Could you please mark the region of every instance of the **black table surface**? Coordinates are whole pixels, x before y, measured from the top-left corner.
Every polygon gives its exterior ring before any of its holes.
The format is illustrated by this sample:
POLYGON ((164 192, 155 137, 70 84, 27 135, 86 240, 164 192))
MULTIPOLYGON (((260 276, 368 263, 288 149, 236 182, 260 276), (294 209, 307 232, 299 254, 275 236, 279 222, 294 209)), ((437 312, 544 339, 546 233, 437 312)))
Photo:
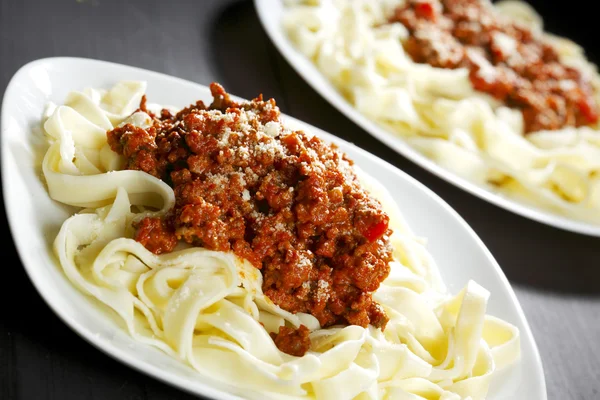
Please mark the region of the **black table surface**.
MULTIPOLYGON (((282 111, 352 142, 397 166, 435 191, 463 216, 491 250, 514 287, 531 326, 542 356, 550 399, 600 399, 600 239, 566 232, 534 222, 491 205, 460 190, 413 164, 368 135, 332 107, 304 82, 278 53, 262 29, 251 1, 144 1, 88 0, 22 1, 0 0, 0 95, 4 91, 12 75, 24 64, 35 59, 52 56, 78 56, 117 62, 162 72, 203 84, 218 81, 234 94, 250 99, 259 93, 277 99, 282 111)), ((41 299, 27 277, 11 242, 3 207, 1 217, 3 258, 0 299, 0 399, 185 399, 191 396, 126 367, 92 347, 73 332, 56 317, 41 299)), ((533 2, 547 19, 546 27, 551 31, 566 35, 583 44, 593 61, 600 52, 597 36, 597 18, 594 12, 582 12, 580 7, 563 7, 564 2, 533 2)), ((585 1, 571 1, 570 5, 587 5, 585 1)))

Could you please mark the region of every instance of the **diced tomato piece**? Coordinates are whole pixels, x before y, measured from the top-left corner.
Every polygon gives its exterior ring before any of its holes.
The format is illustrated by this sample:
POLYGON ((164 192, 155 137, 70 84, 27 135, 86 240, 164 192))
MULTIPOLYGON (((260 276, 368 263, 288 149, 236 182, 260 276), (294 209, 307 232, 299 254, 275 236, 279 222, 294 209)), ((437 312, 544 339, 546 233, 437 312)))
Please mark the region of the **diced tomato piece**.
POLYGON ((435 8, 431 2, 422 2, 415 5, 415 13, 418 17, 431 21, 435 22, 436 18, 435 8))
POLYGON ((587 120, 591 124, 596 123, 599 117, 597 109, 593 106, 594 102, 592 98, 588 97, 584 97, 578 102, 578 107, 581 113, 587 120))
POLYGON ((388 228, 388 222, 384 220, 377 223, 373 225, 366 229, 366 230, 363 234, 365 237, 369 242, 373 242, 380 238, 387 230, 388 228))

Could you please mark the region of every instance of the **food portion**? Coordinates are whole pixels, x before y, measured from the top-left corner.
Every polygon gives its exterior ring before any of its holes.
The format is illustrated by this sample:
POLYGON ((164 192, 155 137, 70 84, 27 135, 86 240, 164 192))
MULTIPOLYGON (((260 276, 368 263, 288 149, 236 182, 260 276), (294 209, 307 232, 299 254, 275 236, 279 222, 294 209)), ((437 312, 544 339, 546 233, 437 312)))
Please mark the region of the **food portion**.
POLYGON ((405 141, 414 148, 447 169, 484 187, 537 207, 542 207, 565 216, 594 223, 600 223, 600 133, 598 129, 598 117, 600 110, 600 81, 596 66, 587 61, 582 48, 568 40, 544 32, 541 18, 525 3, 511 0, 492 3, 485 0, 343 0, 301 1, 286 1, 283 27, 294 46, 312 61, 323 74, 356 109, 405 141))
POLYGON ((550 43, 527 27, 503 17, 487 1, 475 0, 408 0, 405 4, 396 8, 388 22, 398 22, 407 28, 410 36, 403 44, 406 52, 415 62, 424 63, 440 68, 466 68, 469 72, 469 77, 474 89, 488 94, 501 101, 505 105, 522 111, 525 133, 543 130, 555 130, 570 126, 586 126, 598 122, 598 105, 594 99, 591 80, 576 68, 560 62, 558 53, 550 43))
POLYGON ((49 107, 43 127, 51 143, 43 162, 43 174, 52 199, 81 209, 64 222, 52 246, 65 274, 75 287, 111 309, 131 336, 193 366, 202 375, 242 389, 245 397, 261 399, 402 399, 407 398, 484 399, 495 372, 519 358, 519 329, 486 313, 489 292, 470 280, 458 294, 448 294, 424 240, 410 231, 390 194, 381 184, 358 168, 343 152, 310 133, 287 128, 273 100, 236 101, 219 84, 211 84, 212 98, 180 109, 147 103, 144 82, 120 82, 109 90, 91 89, 69 93, 64 105, 49 107))
MULTIPOLYGON (((219 84, 211 84, 213 101, 208 107, 201 101, 173 115, 164 109, 160 115, 149 114, 153 119, 152 127, 144 129, 128 123, 108 132, 108 142, 112 150, 126 157, 127 168, 146 172, 170 184, 175 193, 176 205, 164 219, 143 218, 138 224, 135 238, 155 254, 171 252, 179 240, 215 251, 230 251, 252 263, 263 274, 263 293, 280 307, 293 313, 304 312, 315 316, 323 328, 336 324, 384 327, 387 321, 384 311, 372 298, 372 293, 389 274, 389 263, 392 259, 389 241, 388 217, 379 203, 361 187, 346 156, 318 138, 299 131, 285 130, 281 125, 278 108, 273 100, 263 101, 261 97, 245 103, 234 102, 219 84)), ((142 103, 141 112, 148 112, 142 103)))

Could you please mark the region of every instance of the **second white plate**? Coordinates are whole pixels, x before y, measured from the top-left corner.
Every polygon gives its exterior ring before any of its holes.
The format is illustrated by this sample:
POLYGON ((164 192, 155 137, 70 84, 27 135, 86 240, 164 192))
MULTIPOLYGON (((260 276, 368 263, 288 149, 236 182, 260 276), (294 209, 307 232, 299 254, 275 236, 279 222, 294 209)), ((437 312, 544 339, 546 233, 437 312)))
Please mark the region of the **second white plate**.
POLYGON ((254 0, 255 7, 263 27, 277 48, 295 70, 323 97, 347 117, 370 134, 400 154, 418 165, 450 183, 482 199, 514 213, 557 228, 591 236, 600 236, 600 226, 576 220, 515 201, 489 189, 474 183, 440 166, 411 147, 406 142, 394 135, 363 115, 348 102, 325 77, 312 62, 296 49, 286 35, 282 23, 284 11, 284 5, 282 0, 254 0))

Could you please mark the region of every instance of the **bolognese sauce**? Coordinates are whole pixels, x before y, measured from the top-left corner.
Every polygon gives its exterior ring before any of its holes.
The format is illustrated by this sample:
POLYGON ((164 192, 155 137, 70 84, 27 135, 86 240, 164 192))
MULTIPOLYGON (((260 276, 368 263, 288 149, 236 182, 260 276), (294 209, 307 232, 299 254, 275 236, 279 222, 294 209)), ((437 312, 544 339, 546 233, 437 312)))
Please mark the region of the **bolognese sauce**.
POLYGON ((505 20, 493 10, 491 3, 479 0, 408 0, 406 4, 397 8, 389 21, 402 23, 409 31, 410 37, 404 44, 405 50, 415 62, 429 64, 435 67, 451 69, 465 67, 469 70, 470 81, 476 90, 487 93, 510 107, 521 109, 526 133, 542 130, 556 130, 568 126, 580 127, 598 122, 598 109, 590 79, 577 69, 560 62, 557 51, 530 29, 505 20))
MULTIPOLYGON (((335 324, 370 325, 384 329, 388 319, 382 307, 372 299, 372 294, 389 274, 391 256, 389 220, 380 203, 361 187, 352 167, 353 162, 334 146, 304 132, 283 129, 275 100, 264 101, 261 95, 250 102, 234 102, 220 85, 213 83, 210 88, 214 99, 208 107, 201 100, 173 115, 165 109, 158 115, 150 113, 142 100, 139 108, 153 117, 153 125, 146 130, 127 123, 108 132, 108 142, 113 151, 126 156, 126 168, 144 171, 168 183, 174 189, 176 204, 165 219, 146 218, 137 223, 135 238, 154 254, 171 252, 180 241, 218 251, 230 251, 247 260, 262 272, 264 294, 278 306, 293 313, 302 312, 315 316, 324 328, 335 324)), ((307 349, 308 332, 306 328, 297 329, 283 328, 273 337, 280 350, 301 356, 307 349)))

